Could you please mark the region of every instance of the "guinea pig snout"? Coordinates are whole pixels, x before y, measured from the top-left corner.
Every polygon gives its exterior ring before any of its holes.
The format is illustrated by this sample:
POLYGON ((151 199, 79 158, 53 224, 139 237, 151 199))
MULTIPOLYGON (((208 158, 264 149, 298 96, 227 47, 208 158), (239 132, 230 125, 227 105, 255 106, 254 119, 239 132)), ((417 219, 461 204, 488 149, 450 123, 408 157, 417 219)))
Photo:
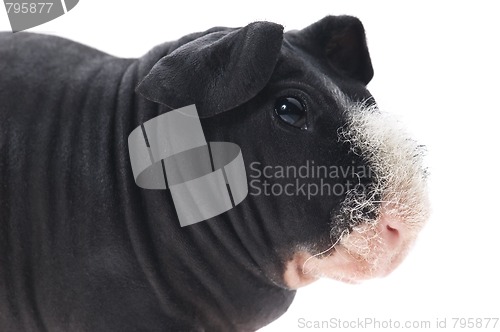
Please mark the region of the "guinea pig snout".
POLYGON ((372 170, 371 186, 366 190, 348 192, 341 205, 331 217, 331 246, 320 252, 306 249, 297 251, 294 257, 286 264, 285 281, 292 288, 300 287, 322 277, 326 277, 352 283, 372 278, 385 276, 394 270, 407 255, 429 216, 429 209, 426 180, 427 173, 422 161, 423 155, 422 146, 408 136, 395 119, 363 104, 346 104, 349 116, 349 124, 339 132, 341 140, 350 144, 354 153, 365 158, 372 170))
POLYGON ((393 208, 389 208, 384 204, 378 217, 375 225, 362 225, 355 228, 352 233, 345 237, 342 241, 337 252, 343 252, 348 254, 359 266, 354 270, 350 271, 353 276, 359 279, 365 279, 373 277, 382 277, 387 275, 395 269, 403 260, 407 255, 424 224, 423 220, 420 222, 411 222, 393 208))
POLYGON ((423 226, 423 223, 410 223, 402 216, 394 212, 395 210, 388 208, 384 205, 381 210, 376 222, 372 225, 365 225, 355 228, 353 232, 347 236, 342 240, 337 252, 343 252, 348 255, 358 266, 354 269, 344 271, 351 274, 352 278, 361 280, 374 277, 382 277, 387 275, 393 271, 401 263, 408 253, 415 241, 419 232, 423 226))
POLYGON ((345 231, 339 240, 330 247, 327 255, 312 255, 306 251, 298 252, 293 259, 288 262, 287 269, 285 273, 285 282, 292 288, 297 288, 323 277, 329 278, 349 283, 356 283, 368 279, 387 276, 404 260, 415 241, 419 232, 424 224, 410 223, 387 207, 383 206, 377 219, 373 222, 364 223, 353 228, 351 232, 345 231))

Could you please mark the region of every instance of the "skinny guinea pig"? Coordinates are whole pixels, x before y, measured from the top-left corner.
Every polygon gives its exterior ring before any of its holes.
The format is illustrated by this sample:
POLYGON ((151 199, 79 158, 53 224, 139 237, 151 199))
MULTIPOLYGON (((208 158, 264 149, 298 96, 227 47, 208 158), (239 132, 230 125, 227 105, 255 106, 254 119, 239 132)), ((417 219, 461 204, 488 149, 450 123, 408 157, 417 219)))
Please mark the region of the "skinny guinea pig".
POLYGON ((255 331, 280 317, 291 304, 298 288, 325 276, 349 283, 387 275, 402 261, 429 215, 422 146, 407 136, 397 121, 379 110, 366 86, 374 75, 362 24, 356 17, 331 15, 303 29, 284 33, 282 25, 259 21, 240 28, 217 27, 157 46, 139 59, 118 58, 66 39, 31 33, 0 33, 0 331, 255 331), (248 196, 231 210, 200 222, 181 228, 169 190, 146 190, 136 185, 132 171, 127 139, 133 129, 160 115, 194 103, 207 141, 229 141, 241 147, 248 184, 248 196))

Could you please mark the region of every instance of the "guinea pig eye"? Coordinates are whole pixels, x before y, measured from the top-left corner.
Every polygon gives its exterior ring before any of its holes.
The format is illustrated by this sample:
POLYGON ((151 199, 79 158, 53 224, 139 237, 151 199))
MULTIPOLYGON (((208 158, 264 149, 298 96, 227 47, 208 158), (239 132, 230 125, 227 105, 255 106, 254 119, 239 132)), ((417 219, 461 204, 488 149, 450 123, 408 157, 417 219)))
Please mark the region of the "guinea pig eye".
POLYGON ((301 129, 307 129, 306 120, 306 109, 303 102, 298 99, 294 97, 281 97, 276 100, 275 107, 275 113, 279 116, 281 120, 288 124, 301 129))

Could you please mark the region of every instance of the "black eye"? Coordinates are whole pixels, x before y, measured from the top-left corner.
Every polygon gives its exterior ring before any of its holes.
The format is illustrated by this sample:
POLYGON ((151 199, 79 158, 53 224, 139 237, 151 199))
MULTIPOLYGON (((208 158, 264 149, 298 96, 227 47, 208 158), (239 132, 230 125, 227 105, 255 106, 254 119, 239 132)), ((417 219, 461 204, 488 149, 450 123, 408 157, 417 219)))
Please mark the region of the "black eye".
POLYGON ((285 122, 290 125, 303 129, 307 129, 306 118, 306 110, 303 102, 298 99, 294 97, 281 97, 276 100, 275 107, 275 111, 278 116, 285 122))

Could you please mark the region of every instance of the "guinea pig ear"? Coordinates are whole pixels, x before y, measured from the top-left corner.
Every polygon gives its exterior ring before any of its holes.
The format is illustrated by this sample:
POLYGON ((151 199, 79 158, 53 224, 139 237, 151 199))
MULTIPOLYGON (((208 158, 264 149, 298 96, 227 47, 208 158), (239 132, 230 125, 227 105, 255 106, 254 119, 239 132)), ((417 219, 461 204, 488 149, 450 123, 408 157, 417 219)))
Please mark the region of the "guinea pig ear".
POLYGON ((347 76, 351 78, 359 81, 366 85, 373 77, 373 69, 366 41, 364 28, 360 20, 351 16, 328 16, 298 32, 304 36, 305 40, 312 40, 315 45, 314 48, 319 47, 320 51, 325 55, 332 66, 347 76))
POLYGON ((283 26, 268 22, 254 22, 242 28, 213 32, 198 38, 180 47, 158 61, 135 90, 147 99, 175 108, 195 104, 200 117, 208 117, 234 108, 253 98, 258 92, 262 90, 269 80, 279 57, 283 39, 283 26))

